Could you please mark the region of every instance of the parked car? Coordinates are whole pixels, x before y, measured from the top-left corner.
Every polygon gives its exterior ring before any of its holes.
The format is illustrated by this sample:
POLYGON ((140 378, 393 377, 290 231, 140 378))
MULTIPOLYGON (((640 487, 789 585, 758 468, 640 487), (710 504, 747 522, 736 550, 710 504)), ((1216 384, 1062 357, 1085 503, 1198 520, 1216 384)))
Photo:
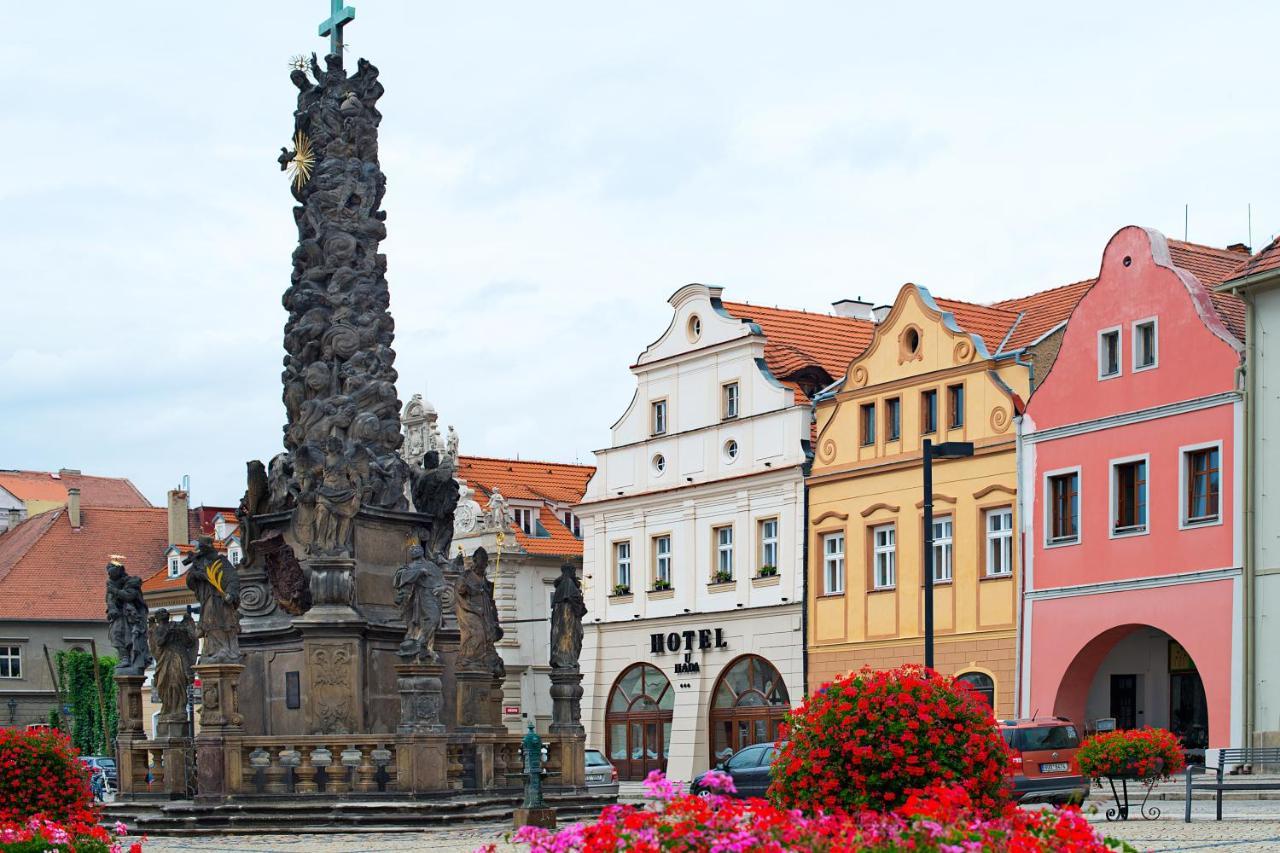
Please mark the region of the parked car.
MULTIPOLYGON (((726 773, 733 779, 737 797, 765 797, 771 782, 770 770, 781 744, 770 742, 754 744, 743 748, 724 761, 717 764, 715 769, 726 773)), ((690 789, 692 793, 706 796, 713 792, 701 783, 707 774, 703 773, 693 780, 690 789)))
POLYGON ((594 749, 585 749, 585 783, 589 793, 609 795, 617 795, 619 791, 619 773, 602 751, 594 749))
POLYGON ((1020 802, 1081 802, 1089 795, 1090 781, 1082 775, 1076 757, 1081 739, 1074 724, 1064 717, 1031 719, 998 721, 1000 733, 1012 752, 1010 775, 1016 799, 1020 802))
POLYGON ((118 773, 115 758, 107 756, 80 756, 79 760, 87 765, 93 774, 100 771, 104 774, 110 788, 118 790, 118 773))

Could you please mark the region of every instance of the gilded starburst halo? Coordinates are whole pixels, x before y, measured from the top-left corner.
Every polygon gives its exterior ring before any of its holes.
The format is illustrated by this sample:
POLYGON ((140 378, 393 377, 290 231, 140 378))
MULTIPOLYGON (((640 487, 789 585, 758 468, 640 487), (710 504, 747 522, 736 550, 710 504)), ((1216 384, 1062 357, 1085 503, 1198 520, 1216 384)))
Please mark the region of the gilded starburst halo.
POLYGON ((296 190, 300 190, 310 177, 315 163, 315 156, 309 139, 302 131, 298 129, 293 140, 295 152, 293 157, 289 162, 288 167, 296 190))
POLYGON ((308 60, 306 56, 302 54, 295 54, 289 58, 289 65, 292 69, 297 70, 304 71, 308 70, 309 66, 308 60))

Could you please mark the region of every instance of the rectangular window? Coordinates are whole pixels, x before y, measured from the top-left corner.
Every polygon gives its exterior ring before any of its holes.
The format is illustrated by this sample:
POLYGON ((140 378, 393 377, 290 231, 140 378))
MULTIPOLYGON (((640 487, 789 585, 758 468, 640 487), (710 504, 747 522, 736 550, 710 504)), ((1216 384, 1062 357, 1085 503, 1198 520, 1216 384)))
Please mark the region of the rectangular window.
POLYGON ((990 509, 985 513, 986 543, 986 575, 991 576, 1011 575, 1013 568, 1013 513, 1011 508, 990 509))
POLYGON ((886 441, 896 441, 900 439, 901 431, 901 403, 900 398, 894 398, 886 399, 886 407, 885 411, 886 421, 886 441))
POLYGON ((652 434, 656 435, 665 434, 667 430, 667 401, 661 400, 652 403, 652 434))
POLYGON ((614 543, 615 555, 615 594, 624 594, 622 590, 630 591, 631 583, 631 558, 630 541, 614 543))
POLYGON ((845 541, 843 532, 823 534, 824 595, 840 594, 844 592, 845 546, 845 541))
POLYGON ((1157 335, 1157 323, 1155 319, 1136 322, 1133 327, 1134 369, 1136 371, 1157 367, 1158 354, 1157 335))
POLYGON ((739 409, 739 384, 736 382, 723 385, 723 418, 729 419, 738 417, 739 409))
POLYGON ((713 582, 726 582, 733 579, 733 530, 732 526, 715 527, 716 557, 716 569, 713 582))
POLYGON ((948 425, 952 430, 964 426, 964 417, 965 397, 963 384, 947 386, 948 404, 948 425))
POLYGON ((534 511, 530 508, 513 508, 513 519, 516 526, 527 535, 533 535, 534 529, 534 511))
POLYGON ((1147 525, 1147 469, 1145 459, 1117 464, 1113 468, 1114 511, 1113 532, 1117 534, 1145 532, 1147 525))
POLYGON ((778 564, 778 519, 765 519, 760 522, 760 531, 759 545, 760 563, 759 568, 771 567, 776 569, 778 564))
POLYGON ((581 532, 580 520, 573 512, 566 511, 563 517, 563 521, 565 526, 572 534, 576 538, 582 538, 581 532))
POLYGON ((672 566, 671 538, 668 534, 653 538, 655 561, 655 580, 661 584, 670 585, 672 579, 671 564, 672 566))
POLYGON ((875 403, 867 403, 860 406, 860 443, 864 446, 873 445, 875 442, 875 403))
POLYGON ((1079 536, 1079 472, 1072 472, 1049 477, 1050 529, 1050 544, 1078 541, 1079 536))
POLYGON ((952 580, 953 568, 953 521, 950 515, 933 519, 933 577, 935 582, 943 582, 952 580))
POLYGON ((1220 453, 1217 446, 1189 451, 1185 455, 1185 472, 1184 476, 1186 485, 1185 508, 1185 522, 1191 524, 1217 521, 1220 513, 1220 453))
POLYGON ((181 576, 182 570, 181 558, 178 556, 174 556, 169 559, 168 566, 168 578, 176 578, 181 576))
POLYGON ((1121 373, 1120 348, 1120 329, 1103 330, 1099 334, 1098 354, 1099 364, 1099 378, 1108 378, 1117 376, 1121 373))
POLYGON ((0 678, 11 678, 16 679, 22 677, 21 654, 21 647, 14 645, 0 647, 0 678))
POLYGON ((873 541, 873 583, 875 589, 884 589, 893 588, 896 583, 896 529, 893 524, 872 527, 873 541))
POLYGON ((937 390, 928 390, 921 393, 921 408, 920 421, 922 434, 931 434, 937 432, 937 390))

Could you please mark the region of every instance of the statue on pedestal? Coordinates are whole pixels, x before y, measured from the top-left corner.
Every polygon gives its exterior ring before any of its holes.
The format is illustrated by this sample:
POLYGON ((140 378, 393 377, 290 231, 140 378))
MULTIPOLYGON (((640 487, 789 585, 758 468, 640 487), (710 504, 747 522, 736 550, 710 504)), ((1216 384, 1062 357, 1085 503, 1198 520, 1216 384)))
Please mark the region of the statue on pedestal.
POLYGON ((454 477, 455 469, 447 460, 442 461, 437 450, 429 450, 425 455, 423 467, 411 469, 411 491, 415 510, 431 519, 430 531, 423 545, 426 554, 432 561, 443 562, 448 560, 448 549, 454 533, 454 514, 459 501, 459 486, 454 477))
POLYGON ((563 563, 560 576, 556 581, 552 600, 550 664, 553 668, 578 669, 584 634, 582 620, 587 611, 583 595, 577 580, 575 567, 563 563))
POLYGON ((397 570, 394 580, 396 591, 395 602, 400 608, 406 626, 405 639, 400 645, 398 654, 409 663, 439 663, 440 659, 434 647, 436 634, 441 624, 443 616, 441 597, 446 585, 442 568, 433 560, 426 559, 422 546, 414 545, 409 549, 409 563, 397 570))
POLYGON ((240 619, 238 609, 240 590, 238 568, 214 549, 210 537, 202 536, 197 539, 196 550, 182 561, 189 567, 186 577, 186 584, 194 593, 201 606, 199 632, 204 641, 199 663, 239 663, 242 658, 238 640, 240 619))
POLYGON ((147 619, 148 609, 142 593, 142 579, 126 574, 123 556, 111 555, 107 566, 106 603, 106 613, 111 640, 119 659, 116 669, 118 675, 143 675, 150 661, 147 644, 147 619))
POLYGON ((161 701, 161 717, 185 717, 188 698, 188 687, 192 684, 193 672, 192 668, 196 662, 198 643, 197 629, 189 609, 181 622, 172 622, 168 609, 160 608, 149 619, 149 645, 156 664, 153 682, 161 701))
POLYGON ((503 637, 503 630, 500 626, 493 596, 493 585, 485 578, 488 556, 484 548, 477 548, 473 555, 470 565, 458 578, 455 588, 454 604, 460 635, 457 669, 491 672, 495 678, 505 678, 505 666, 495 644, 503 637))

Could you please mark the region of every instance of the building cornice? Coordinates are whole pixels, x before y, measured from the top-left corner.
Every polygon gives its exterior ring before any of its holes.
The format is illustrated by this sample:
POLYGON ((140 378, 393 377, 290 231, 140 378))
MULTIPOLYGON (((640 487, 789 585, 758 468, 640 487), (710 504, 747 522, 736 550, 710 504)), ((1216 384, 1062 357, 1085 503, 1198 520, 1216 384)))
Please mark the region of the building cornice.
POLYGON ((1033 601, 1105 594, 1128 591, 1135 591, 1232 579, 1242 576, 1241 567, 1229 567, 1165 575, 1149 576, 1131 579, 1031 590, 1025 591, 1025 598, 1033 601))
MULTIPOLYGON (((590 508, 600 505, 662 496, 694 489, 705 489, 725 484, 735 484, 745 480, 769 475, 786 474, 794 471, 799 475, 803 466, 803 462, 796 462, 791 464, 747 473, 730 477, 699 481, 663 489, 640 491, 628 494, 605 497, 577 504, 573 509, 590 508)), ((784 481, 791 478, 782 475, 779 480, 784 481)), ((794 479, 803 480, 802 474, 794 479)))
POLYGON ((767 416, 799 412, 808 413, 808 407, 795 404, 793 396, 792 402, 784 407, 722 420, 690 429, 648 436, 638 441, 598 449, 592 452, 597 455, 644 446, 652 443, 666 441, 680 437, 726 427, 734 424, 750 422, 767 416))
MULTIPOLYGON (((805 480, 810 486, 847 479, 895 471, 920 466, 922 462, 922 453, 912 452, 867 462, 851 463, 836 469, 813 474, 805 480)), ((974 440, 974 457, 993 455, 1004 452, 1014 453, 1016 446, 1016 438, 1012 436, 1005 438, 995 438, 974 440)))
POLYGON ((1034 443, 1081 435, 1122 426, 1145 422, 1239 402, 1242 398, 1241 392, 1233 390, 1203 397, 1171 403, 1139 410, 1043 429, 1023 433, 1023 443, 1034 443))

